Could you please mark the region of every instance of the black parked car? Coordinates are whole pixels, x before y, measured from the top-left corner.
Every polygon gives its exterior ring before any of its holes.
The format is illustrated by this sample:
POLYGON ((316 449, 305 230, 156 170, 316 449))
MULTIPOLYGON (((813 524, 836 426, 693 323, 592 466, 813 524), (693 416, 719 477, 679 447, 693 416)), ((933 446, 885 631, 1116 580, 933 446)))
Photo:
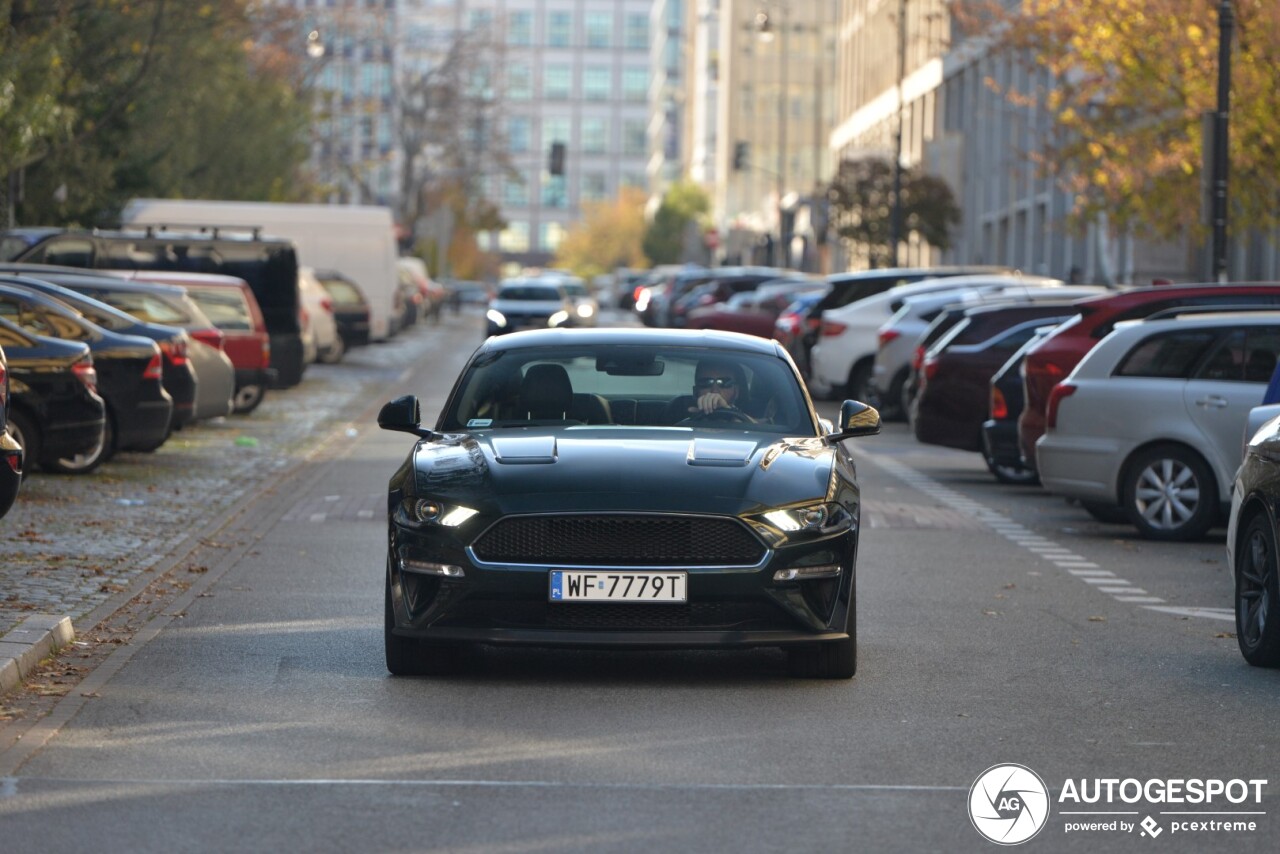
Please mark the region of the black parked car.
POLYGON ((70 231, 52 227, 18 228, 0 232, 0 261, 35 263, 83 268, 140 271, 174 271, 223 274, 244 279, 254 291, 271 336, 271 364, 278 387, 290 387, 300 382, 304 371, 302 334, 299 319, 298 262, 294 245, 290 241, 263 235, 260 229, 248 227, 185 226, 180 230, 144 226, 120 230, 70 231))
POLYGON ((122 334, 97 326, 67 304, 24 286, 22 278, 0 277, 0 314, 29 333, 83 342, 90 347, 97 376, 97 391, 106 403, 105 437, 102 445, 91 452, 53 463, 53 467, 65 473, 89 472, 107 460, 118 450, 153 450, 161 445, 169 435, 174 402, 162 386, 162 362, 159 346, 150 338, 122 334))
POLYGON ((0 345, 0 518, 4 517, 13 504, 19 491, 23 473, 23 448, 9 433, 7 428, 9 404, 9 382, 7 362, 3 347, 0 345))
POLYGON ((1033 484, 1038 482, 1038 473, 1023 466, 1018 438, 1017 423, 1025 402, 1021 368, 1026 353, 1054 328, 1056 324, 1037 327, 1030 339, 1019 348, 991 378, 988 417, 982 428, 982 453, 988 469, 998 481, 1013 484, 1033 484))
POLYGON ((1241 653, 1249 664, 1260 667, 1280 668, 1280 619, 1274 619, 1280 604, 1280 529, 1277 522, 1277 508, 1280 502, 1280 421, 1267 421, 1253 436, 1246 436, 1243 461, 1234 478, 1226 544, 1227 552, 1235 583, 1236 636, 1241 653))
POLYGON ((412 433, 419 441, 390 481, 388 502, 390 537, 385 589, 385 647, 388 670, 397 675, 430 672, 451 666, 458 643, 604 647, 783 647, 795 675, 847 679, 856 671, 855 572, 861 498, 853 465, 841 440, 879 432, 879 415, 864 403, 845 401, 836 432, 825 432, 789 355, 774 341, 722 332, 614 328, 532 331, 489 338, 470 359, 433 428, 421 427, 418 401, 410 395, 388 403, 378 417, 381 428, 412 433))
POLYGON ((117 277, 74 268, 0 264, 0 275, 11 274, 23 277, 23 285, 66 303, 97 325, 121 334, 149 337, 159 345, 162 357, 162 380, 164 388, 173 401, 173 427, 181 427, 193 419, 197 389, 197 374, 189 358, 190 338, 181 327, 143 321, 136 317, 76 289, 118 285, 121 281, 117 277))
POLYGON ((106 406, 96 391, 97 378, 88 344, 31 334, 0 317, 0 346, 5 350, 10 388, 8 430, 23 448, 25 469, 29 471, 37 467, 53 468, 62 460, 93 452, 104 440, 106 406))
POLYGON ((328 293, 333 303, 333 311, 339 335, 346 349, 369 344, 370 322, 370 309, 365 295, 355 282, 338 271, 321 269, 315 271, 316 278, 328 293))

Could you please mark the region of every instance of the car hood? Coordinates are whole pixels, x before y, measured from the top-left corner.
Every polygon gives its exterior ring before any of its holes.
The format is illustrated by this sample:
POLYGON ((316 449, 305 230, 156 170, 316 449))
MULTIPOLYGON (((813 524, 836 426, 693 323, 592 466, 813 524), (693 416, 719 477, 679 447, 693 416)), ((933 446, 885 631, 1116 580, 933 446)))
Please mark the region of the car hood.
POLYGON ((819 438, 788 438, 744 431, 673 428, 632 428, 612 426, 506 430, 445 436, 441 441, 421 441, 414 454, 416 493, 458 502, 484 513, 556 512, 565 510, 740 513, 826 497, 830 486, 836 450, 819 438))

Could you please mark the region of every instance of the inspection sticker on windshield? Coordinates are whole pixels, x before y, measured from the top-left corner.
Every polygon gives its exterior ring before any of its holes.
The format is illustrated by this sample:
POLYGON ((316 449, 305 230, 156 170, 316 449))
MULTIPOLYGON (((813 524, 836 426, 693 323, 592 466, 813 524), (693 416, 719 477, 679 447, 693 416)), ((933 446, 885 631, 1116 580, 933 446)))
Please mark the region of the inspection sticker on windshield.
POLYGON ((671 603, 683 603, 687 601, 687 572, 570 571, 553 569, 550 574, 549 601, 605 601, 671 603))

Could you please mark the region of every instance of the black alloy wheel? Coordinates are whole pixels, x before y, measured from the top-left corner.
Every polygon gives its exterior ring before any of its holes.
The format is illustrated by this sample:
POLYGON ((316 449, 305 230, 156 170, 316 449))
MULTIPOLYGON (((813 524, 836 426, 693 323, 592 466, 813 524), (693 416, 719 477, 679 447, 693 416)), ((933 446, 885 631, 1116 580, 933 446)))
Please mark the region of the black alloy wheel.
POLYGON ((265 396, 266 385, 258 384, 243 385, 235 391, 233 412, 237 414, 247 414, 255 410, 262 402, 265 396))
POLYGON ((103 431, 94 447, 73 456, 57 459, 47 468, 52 472, 63 474, 84 474, 91 473, 114 455, 115 434, 112 425, 111 417, 109 412, 104 420, 103 431))
POLYGON ((1143 537, 1154 540, 1181 541, 1200 539, 1215 522, 1219 512, 1217 490, 1211 470, 1196 453, 1183 446, 1170 444, 1151 447, 1137 454, 1125 468, 1124 505, 1131 521, 1143 537))
POLYGON ((1280 602, 1280 582, 1277 567, 1277 537, 1269 517, 1263 512, 1257 512, 1246 527, 1236 552, 1235 581, 1235 610, 1238 645, 1245 660, 1253 666, 1274 668, 1280 666, 1280 622, 1273 618, 1272 612, 1280 602))
POLYGON ((458 645, 454 644, 427 641, 399 636, 393 633, 395 622, 392 598, 390 576, 388 571, 385 588, 384 605, 384 642, 386 667, 393 676, 433 676, 448 675, 458 672, 461 662, 458 645))

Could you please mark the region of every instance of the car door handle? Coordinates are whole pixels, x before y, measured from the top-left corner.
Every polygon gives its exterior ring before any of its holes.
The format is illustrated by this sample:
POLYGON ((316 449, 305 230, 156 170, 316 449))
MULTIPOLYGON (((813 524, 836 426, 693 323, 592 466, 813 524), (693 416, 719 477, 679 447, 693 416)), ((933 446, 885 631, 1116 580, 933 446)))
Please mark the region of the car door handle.
POLYGON ((1221 396, 1211 395, 1204 398, 1199 399, 1195 401, 1196 405, 1201 407, 1221 409, 1228 407, 1228 401, 1221 396))

